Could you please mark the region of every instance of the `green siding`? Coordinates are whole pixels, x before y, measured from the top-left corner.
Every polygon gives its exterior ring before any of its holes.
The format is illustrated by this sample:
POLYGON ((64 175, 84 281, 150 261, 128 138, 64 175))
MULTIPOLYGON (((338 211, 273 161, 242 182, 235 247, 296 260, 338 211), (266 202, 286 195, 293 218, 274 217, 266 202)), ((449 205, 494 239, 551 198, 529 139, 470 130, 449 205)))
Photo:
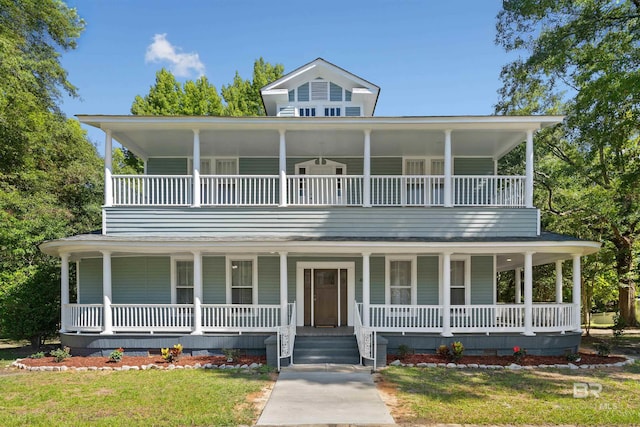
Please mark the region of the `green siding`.
POLYGON ((208 304, 226 304, 226 279, 225 256, 205 256, 203 259, 203 303, 208 304))
POLYGON ((370 257, 370 304, 385 304, 385 257, 370 257))
POLYGON ((269 256, 271 257, 261 256, 258 259, 258 304, 279 304, 279 283, 280 279, 279 266, 279 257, 269 256))
POLYGON ((188 166, 187 158, 149 158, 147 162, 147 175, 186 175, 191 173, 187 170, 188 166))
POLYGON ((269 157, 267 158, 239 158, 239 174, 244 175, 251 175, 255 174, 260 175, 279 175, 279 159, 276 157, 269 157))
POLYGON ((493 289, 494 277, 494 273, 493 269, 494 265, 493 260, 493 256, 473 256, 471 259, 471 304, 493 304, 494 300, 493 289))
POLYGON ((113 304, 137 303, 162 304, 160 303, 171 303, 170 263, 170 257, 127 257, 123 258, 113 257, 112 262, 112 300, 113 304))
POLYGON ((439 305, 439 258, 436 256, 419 256, 417 259, 417 304, 422 305, 439 305))
POLYGON ((494 163, 492 158, 471 158, 459 157, 454 159, 454 175, 494 175, 494 163))
POLYGON ((371 175, 402 175, 402 163, 403 161, 401 157, 372 157, 371 160, 371 175))
POLYGON ((102 270, 103 267, 102 258, 92 258, 90 259, 82 259, 79 264, 79 299, 78 303, 83 304, 100 304, 103 302, 102 281, 103 281, 102 270))

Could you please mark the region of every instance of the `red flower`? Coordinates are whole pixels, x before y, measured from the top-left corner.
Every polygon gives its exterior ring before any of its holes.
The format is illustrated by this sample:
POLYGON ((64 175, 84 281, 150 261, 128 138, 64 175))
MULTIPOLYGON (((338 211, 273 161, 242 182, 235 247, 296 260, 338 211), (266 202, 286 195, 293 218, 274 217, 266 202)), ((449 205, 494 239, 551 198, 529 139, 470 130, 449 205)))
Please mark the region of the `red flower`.
POLYGON ((516 346, 513 348, 514 353, 520 352, 520 347, 516 346))

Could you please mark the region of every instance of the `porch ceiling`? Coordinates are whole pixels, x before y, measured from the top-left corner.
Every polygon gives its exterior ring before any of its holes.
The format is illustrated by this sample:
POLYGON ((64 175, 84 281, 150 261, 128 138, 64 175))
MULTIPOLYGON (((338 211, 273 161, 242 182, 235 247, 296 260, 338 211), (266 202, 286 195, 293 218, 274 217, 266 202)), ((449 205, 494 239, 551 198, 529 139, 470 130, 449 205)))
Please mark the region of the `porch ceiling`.
POLYGON ((560 122, 563 118, 555 116, 525 117, 503 117, 493 116, 471 117, 437 117, 311 118, 286 118, 271 117, 257 118, 165 117, 156 118, 133 116, 78 116, 81 122, 103 129, 111 129, 114 139, 141 157, 166 156, 184 157, 193 155, 193 129, 200 129, 201 156, 236 156, 249 157, 278 156, 279 140, 279 129, 286 129, 287 156, 353 156, 362 157, 363 153, 364 129, 371 129, 371 156, 444 156, 444 129, 452 129, 452 151, 454 156, 482 156, 500 158, 524 140, 528 129, 537 129, 560 122))

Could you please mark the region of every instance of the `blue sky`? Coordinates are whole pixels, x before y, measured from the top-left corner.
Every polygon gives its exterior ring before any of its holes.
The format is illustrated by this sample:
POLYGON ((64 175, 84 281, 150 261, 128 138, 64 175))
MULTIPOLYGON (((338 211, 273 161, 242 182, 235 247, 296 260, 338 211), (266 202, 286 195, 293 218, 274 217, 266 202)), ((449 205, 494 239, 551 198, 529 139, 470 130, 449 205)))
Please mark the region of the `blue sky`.
MULTIPOLYGON (((318 2, 293 1, 153 0, 67 0, 87 23, 76 50, 64 53, 62 61, 72 83, 79 88, 80 99, 66 99, 62 108, 69 117, 78 114, 128 114, 135 95, 147 93, 154 80, 156 71, 164 66, 181 75, 180 80, 195 79, 202 73, 218 88, 231 82, 236 70, 245 78, 250 78, 254 60, 262 56, 267 62, 284 64, 286 73, 316 58, 321 57, 380 86, 381 92, 375 114, 379 116, 491 114, 496 103, 500 69, 510 57, 494 44, 496 15, 501 7, 501 0, 414 0, 324 1, 318 2)), ((89 129, 89 138, 102 150, 103 132, 89 129)))

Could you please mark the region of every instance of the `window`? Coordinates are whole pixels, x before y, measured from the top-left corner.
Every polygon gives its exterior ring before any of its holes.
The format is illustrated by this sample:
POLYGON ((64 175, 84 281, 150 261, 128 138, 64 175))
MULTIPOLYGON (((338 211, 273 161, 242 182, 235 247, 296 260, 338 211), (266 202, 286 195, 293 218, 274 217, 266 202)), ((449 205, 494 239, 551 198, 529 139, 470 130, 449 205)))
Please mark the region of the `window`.
POLYGON ((326 107, 328 108, 324 108, 324 113, 325 117, 330 117, 341 116, 341 108, 339 107, 326 107))
POLYGON ((229 267, 229 273, 228 277, 229 291, 227 302, 233 304, 253 304, 257 297, 256 293, 257 273, 257 265, 255 259, 230 259, 228 263, 229 267))
POLYGON ((295 100, 295 90, 293 89, 288 91, 288 101, 290 102, 294 102, 295 100))
POLYGON ((330 101, 342 101, 342 87, 336 84, 332 83, 330 83, 330 101))
POLYGON ((328 82, 324 81, 311 81, 311 101, 324 100, 328 100, 328 82))
POLYGON ((316 109, 314 108, 299 108, 299 116, 302 117, 315 117, 316 115, 316 109))
POLYGON ((347 90, 345 90, 345 101, 350 102, 351 102, 352 98, 352 92, 347 90))
POLYGON ((360 111, 360 107, 345 107, 345 115, 348 117, 358 117, 361 115, 360 111))
POLYGON ((304 102, 309 101, 309 83, 305 83, 297 88, 298 100, 299 101, 304 102))
POLYGON ((410 305, 415 304, 415 292, 416 280, 415 259, 391 259, 387 258, 386 272, 387 290, 386 300, 387 304, 398 305, 410 305))
POLYGON ((175 276, 176 299, 176 304, 193 304, 194 300, 194 278, 193 261, 181 260, 183 261, 176 261, 175 266, 176 278, 175 276))
POLYGON ((467 271, 468 259, 456 259, 451 259, 450 280, 450 301, 451 305, 463 305, 467 304, 467 290, 470 279, 469 275, 470 271, 467 271))

